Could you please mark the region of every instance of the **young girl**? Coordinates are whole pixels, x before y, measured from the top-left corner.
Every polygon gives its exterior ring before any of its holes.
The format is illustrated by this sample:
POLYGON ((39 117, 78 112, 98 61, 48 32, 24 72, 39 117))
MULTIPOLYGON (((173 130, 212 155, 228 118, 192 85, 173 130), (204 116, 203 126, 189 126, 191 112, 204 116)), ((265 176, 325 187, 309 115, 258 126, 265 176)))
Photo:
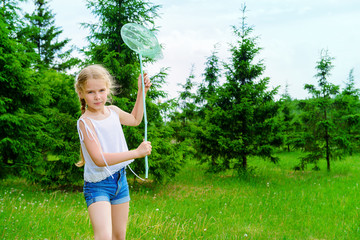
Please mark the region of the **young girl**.
MULTIPOLYGON (((93 229, 95 239, 125 239, 126 233, 126 228, 128 217, 130 196, 126 176, 125 167, 137 158, 141 158, 151 154, 151 143, 145 141, 140 144, 137 149, 129 151, 124 136, 121 125, 135 126, 139 125, 142 120, 143 114, 141 75, 138 79, 138 92, 136 102, 131 114, 127 113, 116 106, 105 106, 109 96, 112 86, 112 78, 107 70, 100 65, 90 65, 82 70, 79 74, 76 81, 75 88, 81 102, 82 115, 79 119, 77 124, 81 146, 81 160, 76 166, 85 165, 84 170, 84 194, 88 209, 90 219, 93 229)), ((147 92, 151 85, 150 79, 144 74, 145 92, 147 92)))

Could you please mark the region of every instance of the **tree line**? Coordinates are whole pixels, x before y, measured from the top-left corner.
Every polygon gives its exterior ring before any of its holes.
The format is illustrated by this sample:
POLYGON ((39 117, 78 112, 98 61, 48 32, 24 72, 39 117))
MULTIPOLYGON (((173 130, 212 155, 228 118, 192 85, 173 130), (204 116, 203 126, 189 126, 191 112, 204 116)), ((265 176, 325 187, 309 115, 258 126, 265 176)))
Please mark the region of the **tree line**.
MULTIPOLYGON (((165 67, 152 76, 153 88, 148 92, 147 104, 149 119, 148 135, 154 148, 149 160, 150 173, 156 181, 161 182, 173 177, 188 160, 195 159, 209 167, 209 171, 216 172, 232 169, 239 173, 247 172, 249 159, 255 155, 275 163, 280 160, 275 153, 280 150, 288 151, 299 150, 306 152, 294 169, 305 169, 309 163, 318 170, 318 162, 323 159, 327 162, 327 169, 331 170, 331 161, 359 151, 359 90, 355 88, 353 70, 350 71, 344 90, 328 81, 334 61, 327 50, 323 50, 315 66, 317 73, 314 77, 319 81, 317 86, 307 84, 303 87, 310 93, 311 97, 303 100, 292 99, 286 90, 277 101, 278 88, 269 89, 269 77, 263 77, 265 66, 262 60, 255 61, 262 49, 258 46, 259 37, 254 36, 253 29, 246 21, 246 6, 243 4, 241 25, 232 27, 237 41, 230 47, 231 59, 226 63, 220 60, 215 47, 207 60, 201 82, 196 81, 192 71, 184 84, 178 98, 162 101, 168 95, 162 88, 165 82, 168 71, 165 67)), ((20 0, 2 0, 0 11, 0 92, 0 176, 17 175, 38 183, 50 185, 71 185, 81 181, 83 170, 73 165, 79 160, 79 142, 75 124, 80 115, 80 105, 73 86, 75 77, 69 70, 78 69, 89 64, 99 63, 105 66, 115 78, 117 88, 110 101, 126 111, 131 111, 136 98, 136 78, 139 73, 138 56, 125 45, 120 36, 120 28, 128 22, 139 23, 156 32, 156 21, 160 7, 148 1, 134 0, 115 1, 111 0, 87 0, 87 6, 98 19, 97 23, 82 23, 91 32, 87 38, 88 45, 79 50, 74 46, 69 46, 70 39, 59 40, 63 30, 56 26, 54 15, 47 0, 34 0, 35 11, 27 14, 19 8, 20 0), (73 57, 75 51, 80 51, 85 57, 80 59, 73 57)), ((129 148, 135 148, 143 137, 143 125, 136 128, 124 128, 129 148)), ((144 161, 134 161, 132 168, 139 173, 144 173, 144 161)), ((151 60, 146 59, 144 64, 151 64, 151 60)))

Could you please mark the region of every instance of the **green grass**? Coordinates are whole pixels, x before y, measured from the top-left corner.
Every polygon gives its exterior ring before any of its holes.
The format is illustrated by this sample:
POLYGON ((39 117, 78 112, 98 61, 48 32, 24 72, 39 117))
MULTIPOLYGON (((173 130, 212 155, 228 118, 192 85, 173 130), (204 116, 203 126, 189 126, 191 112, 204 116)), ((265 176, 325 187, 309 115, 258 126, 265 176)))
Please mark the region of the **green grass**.
MULTIPOLYGON (((324 161, 320 165, 321 171, 311 171, 295 172, 290 169, 298 163, 299 153, 280 153, 280 164, 275 165, 256 158, 250 160, 249 165, 257 168, 251 175, 239 177, 233 176, 231 172, 224 174, 207 174, 201 166, 193 162, 186 165, 181 173, 165 185, 155 186, 143 186, 137 191, 131 190, 131 203, 127 239, 360 239, 360 165, 359 156, 349 157, 342 161, 332 162, 332 171, 327 173, 324 161)), ((4 226, 0 231, 0 239, 92 239, 92 231, 82 194, 78 192, 50 191, 41 190, 38 186, 30 185, 21 180, 7 180, 0 181, 0 220, 4 226)))

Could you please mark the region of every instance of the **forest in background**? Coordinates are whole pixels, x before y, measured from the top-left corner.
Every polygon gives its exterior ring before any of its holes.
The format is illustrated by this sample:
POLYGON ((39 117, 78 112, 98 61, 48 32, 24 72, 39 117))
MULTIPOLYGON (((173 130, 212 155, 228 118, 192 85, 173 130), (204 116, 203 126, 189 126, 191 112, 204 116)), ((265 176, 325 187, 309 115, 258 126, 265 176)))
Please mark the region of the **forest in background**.
MULTIPOLYGON (((178 98, 162 101, 167 95, 163 88, 167 74, 166 66, 152 77, 153 87, 148 93, 147 104, 149 121, 148 134, 154 149, 149 159, 150 177, 157 182, 164 182, 175 175, 189 159, 195 159, 207 166, 209 172, 219 172, 231 169, 240 175, 249 171, 248 161, 251 156, 258 156, 275 164, 282 160, 275 156, 275 152, 300 150, 306 153, 293 168, 297 170, 307 169, 309 163, 313 170, 319 170, 319 161, 326 161, 327 170, 331 171, 331 162, 359 151, 359 103, 359 90, 355 88, 354 70, 349 71, 348 78, 343 80, 346 84, 342 89, 328 81, 333 65, 333 58, 326 49, 322 50, 318 60, 315 64, 317 85, 305 84, 305 88, 311 97, 299 100, 291 97, 287 91, 280 95, 277 88, 269 89, 269 78, 262 75, 266 67, 262 60, 256 60, 261 51, 260 40, 246 19, 246 5, 238 15, 243 17, 241 24, 233 27, 236 40, 229 49, 232 58, 227 62, 219 59, 216 47, 210 49, 201 82, 195 81, 195 77, 191 72, 178 98)), ((83 50, 69 44, 69 39, 59 41, 63 29, 55 23, 54 13, 46 0, 34 0, 35 11, 27 13, 19 8, 20 0, 2 0, 0 11, 0 115, 0 177, 19 176, 40 184, 52 186, 78 184, 82 179, 82 169, 73 165, 79 160, 79 141, 75 123, 80 115, 80 105, 74 89, 75 75, 68 73, 75 69, 79 69, 89 64, 99 63, 105 66, 115 78, 118 87, 111 102, 126 111, 131 111, 136 98, 137 86, 135 80, 140 71, 138 56, 125 45, 120 36, 120 27, 130 22, 142 24, 156 33, 159 7, 149 1, 133 0, 118 1, 108 0, 87 0, 87 6, 99 21, 95 24, 83 23, 83 27, 89 29, 88 44, 83 50), (79 59, 74 57, 74 52, 80 52, 86 57, 79 59)), ((129 148, 135 148, 143 139, 143 124, 136 128, 124 128, 129 148)), ((131 164, 136 173, 144 174, 144 164, 141 159, 131 164)))

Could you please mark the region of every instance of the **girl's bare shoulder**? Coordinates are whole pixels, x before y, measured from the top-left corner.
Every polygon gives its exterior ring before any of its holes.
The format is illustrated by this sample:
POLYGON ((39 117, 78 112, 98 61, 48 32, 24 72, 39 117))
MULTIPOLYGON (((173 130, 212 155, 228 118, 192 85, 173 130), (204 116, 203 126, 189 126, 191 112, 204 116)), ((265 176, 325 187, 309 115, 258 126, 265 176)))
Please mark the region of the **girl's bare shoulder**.
POLYGON ((112 110, 114 111, 119 115, 122 110, 117 106, 113 105, 109 105, 108 107, 112 110))
POLYGON ((78 120, 85 120, 89 117, 87 113, 86 112, 80 116, 78 120))

